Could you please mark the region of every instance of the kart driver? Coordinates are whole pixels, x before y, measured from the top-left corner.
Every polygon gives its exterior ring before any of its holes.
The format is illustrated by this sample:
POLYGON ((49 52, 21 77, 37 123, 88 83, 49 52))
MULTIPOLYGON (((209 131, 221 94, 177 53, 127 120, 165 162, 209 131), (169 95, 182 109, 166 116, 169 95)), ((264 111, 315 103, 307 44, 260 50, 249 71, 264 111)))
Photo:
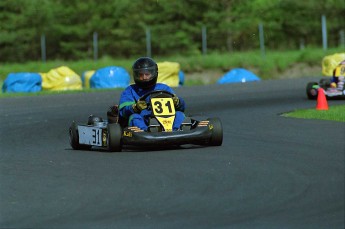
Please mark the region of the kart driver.
POLYGON ((146 131, 148 130, 148 121, 152 114, 152 110, 146 109, 148 100, 149 102, 149 97, 144 101, 138 101, 139 98, 149 92, 157 90, 165 90, 175 95, 172 97, 176 112, 176 116, 173 125, 173 131, 179 130, 184 118, 185 103, 183 99, 176 96, 174 92, 167 84, 157 83, 158 73, 158 67, 155 61, 148 57, 141 57, 135 61, 132 67, 134 82, 136 83, 127 87, 122 93, 120 98, 119 109, 119 117, 128 120, 128 126, 135 126, 140 128, 141 130, 146 131))
POLYGON ((331 81, 331 86, 332 88, 336 88, 340 90, 342 90, 344 89, 345 77, 345 60, 344 60, 334 69, 333 74, 331 81))

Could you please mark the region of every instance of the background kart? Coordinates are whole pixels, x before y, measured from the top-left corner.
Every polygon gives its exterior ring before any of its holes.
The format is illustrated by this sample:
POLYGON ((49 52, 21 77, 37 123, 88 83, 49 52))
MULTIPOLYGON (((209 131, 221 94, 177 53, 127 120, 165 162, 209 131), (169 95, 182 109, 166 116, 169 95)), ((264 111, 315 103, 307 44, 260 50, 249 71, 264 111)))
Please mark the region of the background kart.
POLYGON ((202 116, 186 116, 181 126, 181 129, 177 131, 172 131, 172 126, 175 116, 175 109, 173 105, 172 94, 166 91, 153 91, 141 97, 139 100, 145 100, 149 97, 148 109, 151 109, 153 114, 149 120, 148 131, 143 131, 137 127, 127 127, 128 121, 119 119, 117 106, 113 106, 113 111, 107 113, 107 120, 103 120, 101 117, 89 116, 87 124, 78 124, 73 121, 69 129, 70 143, 73 149, 89 150, 93 147, 99 147, 113 152, 117 152, 121 151, 123 146, 127 145, 132 146, 169 146, 189 144, 208 146, 219 146, 222 144, 223 136, 222 124, 219 118, 210 118, 202 116))
POLYGON ((332 88, 330 87, 331 79, 327 78, 323 78, 318 82, 320 83, 315 82, 311 82, 307 83, 306 90, 307 97, 312 100, 317 99, 318 92, 318 88, 320 88, 320 87, 324 89, 327 99, 345 99, 345 90, 344 86, 342 89, 335 88, 332 88))

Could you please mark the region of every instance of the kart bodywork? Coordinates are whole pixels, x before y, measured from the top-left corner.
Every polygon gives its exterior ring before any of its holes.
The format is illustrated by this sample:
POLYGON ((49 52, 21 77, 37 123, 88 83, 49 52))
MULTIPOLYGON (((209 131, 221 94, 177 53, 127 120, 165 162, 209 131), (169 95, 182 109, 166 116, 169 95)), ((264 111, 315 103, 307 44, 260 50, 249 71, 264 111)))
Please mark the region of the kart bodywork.
POLYGON ((313 100, 317 99, 318 94, 318 90, 319 88, 323 88, 325 92, 327 99, 345 99, 345 88, 333 88, 330 86, 331 82, 331 80, 327 78, 323 78, 318 82, 311 82, 307 83, 306 90, 306 92, 308 99, 313 100))
MULTIPOLYGON (((211 118, 200 116, 186 116, 179 131, 173 131, 172 127, 176 112, 174 107, 171 93, 164 91, 154 91, 143 96, 138 100, 145 100, 149 97, 148 109, 152 110, 153 116, 149 119, 148 131, 144 131, 134 126, 131 127, 127 126, 127 120, 121 120, 116 112, 111 114, 107 113, 107 120, 97 117, 89 117, 88 124, 77 124, 73 122, 69 129, 70 143, 73 149, 87 150, 93 147, 99 147, 114 152, 122 151, 122 147, 127 145, 140 147, 153 146, 159 146, 159 147, 189 144, 208 146, 219 146, 222 144, 223 136, 222 124, 219 118, 211 118)), ((118 108, 115 105, 115 110, 118 108)))

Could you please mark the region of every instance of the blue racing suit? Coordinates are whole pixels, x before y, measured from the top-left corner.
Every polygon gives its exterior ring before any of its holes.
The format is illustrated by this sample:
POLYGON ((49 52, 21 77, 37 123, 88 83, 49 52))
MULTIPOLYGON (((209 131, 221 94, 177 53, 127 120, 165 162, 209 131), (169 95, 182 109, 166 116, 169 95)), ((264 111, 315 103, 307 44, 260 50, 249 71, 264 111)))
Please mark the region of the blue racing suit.
MULTIPOLYGON (((128 86, 122 93, 120 98, 119 111, 119 116, 123 119, 128 120, 128 126, 136 126, 145 131, 147 131, 148 127, 148 121, 152 114, 152 111, 147 109, 142 110, 139 114, 134 112, 132 106, 134 104, 138 101, 139 98, 149 92, 157 90, 164 90, 169 92, 175 94, 173 90, 167 84, 158 83, 153 86, 147 89, 143 89, 139 87, 135 84, 128 86)), ((185 107, 185 101, 179 97, 179 105, 175 108, 176 112, 175 119, 173 125, 173 130, 178 130, 180 127, 185 117, 184 113, 185 107)), ((148 102, 150 98, 146 98, 146 102, 148 102)))

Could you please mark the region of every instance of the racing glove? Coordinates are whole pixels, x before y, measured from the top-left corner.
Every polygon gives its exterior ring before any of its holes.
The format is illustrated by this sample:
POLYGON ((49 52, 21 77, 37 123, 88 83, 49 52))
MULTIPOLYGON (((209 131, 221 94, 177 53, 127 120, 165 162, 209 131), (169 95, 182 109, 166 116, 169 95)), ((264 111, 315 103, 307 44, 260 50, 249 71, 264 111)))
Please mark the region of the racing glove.
POLYGON ((109 124, 110 123, 118 123, 119 119, 119 114, 118 105, 116 105, 109 107, 109 108, 107 112, 107 116, 109 124))
POLYGON ((138 102, 132 105, 133 110, 135 113, 139 113, 143 110, 147 108, 147 106, 146 101, 144 101, 138 100, 140 101, 136 101, 138 102))
POLYGON ((110 106, 107 112, 107 115, 116 117, 116 115, 117 117, 119 112, 118 108, 118 105, 113 105, 115 106, 110 106))
POLYGON ((173 102, 176 108, 177 106, 178 108, 179 103, 179 99, 176 95, 175 93, 172 98, 173 102))

